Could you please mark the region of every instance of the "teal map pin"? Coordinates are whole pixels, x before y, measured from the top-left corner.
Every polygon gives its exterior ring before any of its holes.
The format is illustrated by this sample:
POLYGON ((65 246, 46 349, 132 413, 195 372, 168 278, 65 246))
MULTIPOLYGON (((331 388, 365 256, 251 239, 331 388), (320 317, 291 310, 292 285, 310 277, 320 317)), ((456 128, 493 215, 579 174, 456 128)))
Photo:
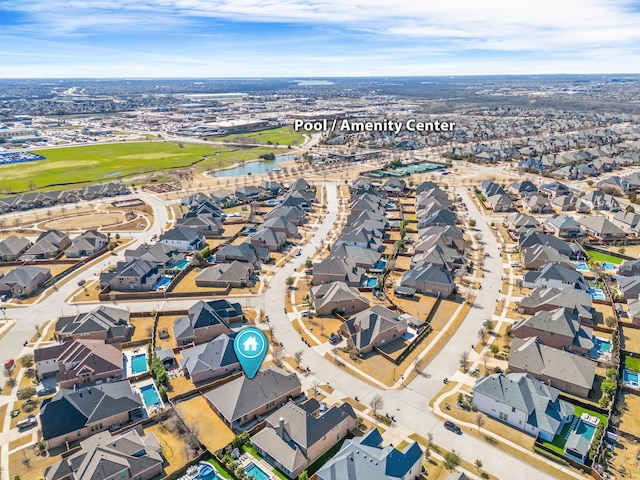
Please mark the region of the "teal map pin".
POLYGON ((254 377, 258 371, 267 352, 268 346, 268 342, 266 336, 258 329, 251 327, 242 330, 237 334, 234 340, 234 349, 239 362, 249 380, 254 377))

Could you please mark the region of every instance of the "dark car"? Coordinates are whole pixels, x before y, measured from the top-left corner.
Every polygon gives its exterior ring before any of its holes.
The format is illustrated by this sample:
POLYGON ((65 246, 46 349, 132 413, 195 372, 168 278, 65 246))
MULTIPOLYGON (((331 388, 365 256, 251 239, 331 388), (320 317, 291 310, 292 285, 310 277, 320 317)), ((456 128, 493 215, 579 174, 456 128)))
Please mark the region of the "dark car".
POLYGON ((48 395, 55 392, 55 387, 45 387, 38 390, 37 393, 38 396, 43 396, 48 395))
POLYGON ((445 421, 444 424, 445 428, 461 436, 462 432, 462 431, 459 426, 458 426, 454 423, 450 421, 445 421))

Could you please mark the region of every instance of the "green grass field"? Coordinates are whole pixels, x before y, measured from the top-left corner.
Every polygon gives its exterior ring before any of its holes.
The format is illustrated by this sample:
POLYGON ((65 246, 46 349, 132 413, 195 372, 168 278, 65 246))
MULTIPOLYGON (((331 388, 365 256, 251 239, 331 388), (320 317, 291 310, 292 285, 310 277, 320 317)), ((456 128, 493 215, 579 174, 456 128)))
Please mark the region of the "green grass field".
POLYGON ((619 265, 623 262, 623 259, 613 256, 591 250, 586 250, 587 255, 594 261, 603 262, 619 265))
POLYGON ((10 188, 12 192, 29 191, 31 181, 38 190, 68 188, 72 183, 77 185, 104 182, 150 172, 173 170, 191 165, 199 161, 198 166, 207 169, 225 168, 238 162, 257 159, 261 154, 269 152, 280 153, 278 149, 264 148, 253 148, 233 151, 229 148, 221 148, 204 145, 181 143, 182 147, 176 142, 137 142, 133 143, 118 143, 40 150, 34 152, 47 157, 40 161, 0 166, 0 187, 10 188), (200 162, 205 154, 209 159, 200 162))
POLYGON ((627 369, 637 372, 640 372, 640 359, 632 357, 627 355, 626 357, 625 355, 625 365, 627 369))
POLYGON ((293 130, 293 127, 289 126, 284 126, 276 128, 240 134, 232 134, 220 137, 213 138, 214 141, 223 141, 234 142, 235 139, 241 138, 249 143, 260 144, 269 144, 267 143, 282 145, 300 145, 304 140, 304 135, 293 130))

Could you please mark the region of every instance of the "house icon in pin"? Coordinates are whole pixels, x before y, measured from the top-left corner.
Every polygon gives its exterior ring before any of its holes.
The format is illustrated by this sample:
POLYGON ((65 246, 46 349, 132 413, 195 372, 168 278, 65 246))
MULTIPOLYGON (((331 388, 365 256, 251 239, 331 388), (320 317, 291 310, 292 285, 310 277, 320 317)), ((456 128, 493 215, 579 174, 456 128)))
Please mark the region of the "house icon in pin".
POLYGON ((257 351, 258 343, 255 337, 253 336, 249 336, 243 343, 243 350, 249 352, 255 352, 257 351))

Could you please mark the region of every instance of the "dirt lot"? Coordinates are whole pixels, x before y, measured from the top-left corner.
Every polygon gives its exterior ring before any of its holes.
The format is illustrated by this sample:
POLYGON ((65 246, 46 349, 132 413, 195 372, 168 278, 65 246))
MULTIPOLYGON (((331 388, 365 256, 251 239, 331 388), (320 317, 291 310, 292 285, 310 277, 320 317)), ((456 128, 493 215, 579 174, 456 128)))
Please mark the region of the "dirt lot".
POLYGON ((136 341, 146 339, 151 340, 153 333, 153 317, 131 317, 130 322, 134 328, 130 341, 136 341))
POLYGON ((319 317, 311 319, 307 317, 302 317, 302 320, 307 329, 313 332, 316 337, 322 341, 328 341, 329 335, 332 333, 338 332, 342 323, 338 318, 327 316, 325 317, 319 317), (324 326, 324 335, 321 334, 322 329, 320 325, 324 326))
POLYGON ((144 429, 145 434, 153 433, 158 439, 163 448, 163 455, 166 461, 164 468, 165 474, 170 474, 177 471, 189 461, 184 443, 180 437, 158 424, 154 424, 144 429))
MULTIPOLYGON (((421 295, 417 295, 412 298, 408 298, 394 295, 396 294, 392 290, 388 294, 392 302, 403 310, 409 314, 422 320, 424 320, 428 317, 434 306, 437 300, 435 297, 421 295)), ((440 307, 442 309, 442 303, 440 307)))
POLYGON ((32 447, 30 446, 13 453, 9 457, 9 473, 12 477, 18 475, 21 480, 38 480, 42 478, 44 469, 52 465, 61 459, 60 455, 54 456, 42 456, 36 455, 32 447), (23 464, 26 457, 28 465, 23 464))
POLYGON ((160 347, 162 349, 167 348, 171 348, 175 347, 175 340, 173 336, 173 323, 175 319, 180 318, 180 316, 160 316, 159 318, 157 330, 156 347, 160 347), (166 331, 169 336, 164 339, 159 338, 160 333, 166 331))
POLYGON ((179 403, 175 406, 181 416, 193 432, 206 447, 212 452, 222 448, 232 441, 235 435, 218 416, 212 411, 204 397, 200 395, 179 403))
POLYGON ((65 231, 85 230, 115 225, 123 223, 125 219, 124 215, 120 213, 102 213, 94 212, 81 215, 75 215, 59 219, 46 222, 43 228, 50 229, 55 229, 65 231))
POLYGON ((621 348, 626 351, 633 352, 640 352, 640 329, 637 329, 623 326, 622 331, 623 335, 621 341, 621 348))
POLYGON ((398 270, 405 271, 410 269, 411 265, 411 257, 401 256, 400 256, 395 259, 395 264, 394 268, 398 270))
POLYGON ((640 395, 625 391, 622 392, 624 400, 624 412, 621 417, 619 428, 624 432, 626 432, 636 436, 640 436, 640 418, 637 413, 640 412, 640 395))

